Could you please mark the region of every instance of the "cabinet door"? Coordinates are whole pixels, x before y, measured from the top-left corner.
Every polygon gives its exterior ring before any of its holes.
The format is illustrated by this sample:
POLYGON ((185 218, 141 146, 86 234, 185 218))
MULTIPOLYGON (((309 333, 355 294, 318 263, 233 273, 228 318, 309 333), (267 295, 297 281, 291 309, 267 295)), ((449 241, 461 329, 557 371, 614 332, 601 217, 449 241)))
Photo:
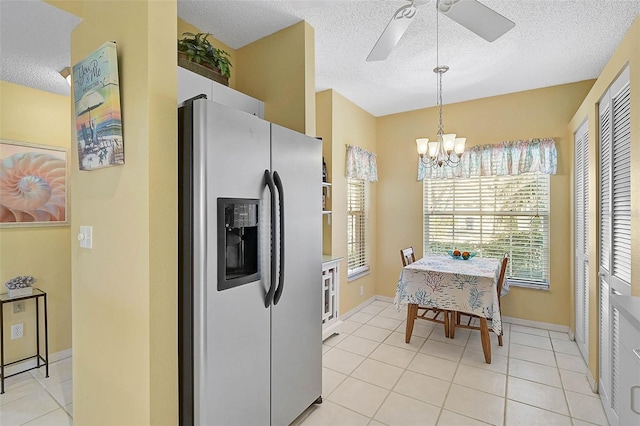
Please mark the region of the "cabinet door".
POLYGON ((201 94, 205 94, 210 101, 212 98, 212 85, 213 81, 205 77, 181 67, 178 67, 178 105, 179 105, 186 100, 201 94))
POLYGON ((621 375, 620 386, 620 425, 640 425, 640 358, 632 350, 622 346, 620 356, 621 372, 625 373, 621 375))
POLYGON ((575 294, 575 340, 584 359, 588 365, 589 359, 588 351, 589 321, 589 283, 588 254, 588 151, 589 142, 588 122, 586 121, 574 135, 575 145, 575 254, 574 262, 575 266, 574 284, 575 294))
POLYGON ((219 103, 229 106, 233 108, 247 112, 260 118, 264 118, 264 103, 243 93, 216 82, 212 82, 212 100, 219 103))

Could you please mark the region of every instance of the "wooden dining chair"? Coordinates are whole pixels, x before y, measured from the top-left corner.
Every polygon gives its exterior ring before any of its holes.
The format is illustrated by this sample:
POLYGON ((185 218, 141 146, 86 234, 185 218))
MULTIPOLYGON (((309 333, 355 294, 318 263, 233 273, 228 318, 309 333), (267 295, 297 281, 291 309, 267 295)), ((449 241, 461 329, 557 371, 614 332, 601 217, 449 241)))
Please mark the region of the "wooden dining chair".
MULTIPOLYGON (((415 304, 409 303, 407 309, 407 320, 405 341, 409 344, 411 337, 415 320, 420 319, 437 323, 444 325, 445 336, 449 337, 449 325, 450 327, 449 311, 422 306, 415 304)), ((404 267, 416 261, 413 247, 409 247, 400 250, 403 266, 404 267)))
MULTIPOLYGON (((494 331, 488 328, 488 320, 492 322, 492 318, 487 318, 468 313, 453 312, 451 316, 451 323, 449 329, 449 337, 454 339, 455 333, 455 328, 463 328, 476 330, 480 330, 482 345, 486 363, 491 363, 491 343, 489 337, 489 331, 494 331), (473 325, 472 324, 473 319, 479 319, 479 326, 473 325), (462 317, 463 315, 467 317, 466 324, 462 322, 462 317)), ((508 253, 505 253, 502 262, 497 285, 498 303, 499 314, 502 316, 501 311, 501 301, 502 289, 505 278, 508 261, 508 253)), ((498 339, 499 346, 503 346, 503 330, 501 330, 498 339)))

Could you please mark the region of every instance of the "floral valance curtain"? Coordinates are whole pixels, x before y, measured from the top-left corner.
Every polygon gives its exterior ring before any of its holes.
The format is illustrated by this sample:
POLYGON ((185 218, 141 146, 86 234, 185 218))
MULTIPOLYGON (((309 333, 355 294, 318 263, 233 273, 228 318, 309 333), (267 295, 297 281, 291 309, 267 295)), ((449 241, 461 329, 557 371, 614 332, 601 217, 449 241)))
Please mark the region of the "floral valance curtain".
POLYGON ((373 153, 356 146, 346 145, 346 178, 359 179, 371 182, 377 182, 378 180, 376 154, 373 153))
POLYGON ((545 174, 556 174, 557 168, 557 153, 554 138, 537 139, 503 142, 492 145, 475 146, 465 150, 459 163, 454 167, 447 166, 432 168, 425 165, 418 159, 418 180, 429 179, 486 176, 517 175, 529 172, 539 172, 545 174))

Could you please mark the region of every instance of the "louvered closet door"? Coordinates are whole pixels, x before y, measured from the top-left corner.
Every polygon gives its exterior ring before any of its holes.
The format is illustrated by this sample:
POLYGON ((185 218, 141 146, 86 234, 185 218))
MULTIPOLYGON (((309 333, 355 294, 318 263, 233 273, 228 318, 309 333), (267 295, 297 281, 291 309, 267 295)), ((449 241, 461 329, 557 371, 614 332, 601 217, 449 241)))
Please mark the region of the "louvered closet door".
POLYGON ((600 299, 599 303, 600 325, 599 335, 600 345, 600 392, 604 407, 610 422, 615 425, 619 423, 618 411, 619 397, 618 385, 620 372, 614 342, 617 337, 618 321, 617 315, 609 303, 609 295, 613 293, 629 295, 631 278, 630 259, 631 246, 630 221, 630 100, 629 69, 626 68, 602 98, 599 105, 599 136, 598 143, 600 176, 598 181, 599 191, 599 239, 598 248, 599 260, 598 270, 600 299))
POLYGON ((589 301, 588 268, 588 149, 589 143, 588 122, 585 122, 574 135, 575 145, 575 233, 575 270, 574 274, 575 280, 574 284, 575 292, 575 340, 584 359, 588 364, 588 305, 589 301))

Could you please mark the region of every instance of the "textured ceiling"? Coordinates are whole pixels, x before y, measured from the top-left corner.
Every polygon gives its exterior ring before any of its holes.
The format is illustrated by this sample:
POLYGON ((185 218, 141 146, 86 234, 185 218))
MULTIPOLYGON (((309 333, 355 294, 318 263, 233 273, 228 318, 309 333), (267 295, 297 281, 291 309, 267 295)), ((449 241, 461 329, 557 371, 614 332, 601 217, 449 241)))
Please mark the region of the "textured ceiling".
POLYGON ((417 15, 389 58, 382 62, 365 62, 366 57, 396 10, 408 2, 404 0, 366 1, 241 1, 219 0, 208 1, 178 0, 178 13, 181 18, 233 47, 238 48, 304 19, 314 27, 316 39, 316 88, 318 92, 331 87, 376 117, 435 105, 437 77, 431 70, 436 66, 436 16, 439 22, 439 62, 452 68, 443 77, 443 100, 444 104, 596 78, 640 11, 640 0, 579 0, 485 0, 481 2, 515 22, 516 27, 493 43, 487 42, 465 28, 436 12, 434 0, 421 4, 417 15))
POLYGON ((68 96, 71 90, 67 82, 59 73, 64 68, 70 66, 70 33, 80 21, 79 18, 41 1, 25 0, 0 0, 0 80, 68 96))
MULTIPOLYGON (((481 2, 515 22, 517 26, 493 43, 489 43, 435 11, 435 1, 420 0, 419 12, 393 53, 384 62, 365 62, 366 57, 396 10, 406 4, 406 0, 367 1, 357 0, 327 1, 298 0, 294 1, 256 0, 178 0, 178 16, 233 47, 238 48, 304 19, 314 27, 316 39, 316 87, 318 91, 332 88, 372 114, 378 116, 436 105, 436 77, 432 70, 439 61, 452 69, 443 76, 443 100, 445 104, 594 78, 599 74, 640 10, 640 0, 485 0, 481 2), (439 26, 438 62, 436 57, 436 16, 439 26)), ((70 64, 70 32, 80 22, 78 18, 38 0, 0 0, 0 79, 60 94, 69 94, 69 88, 57 72, 70 64)))

